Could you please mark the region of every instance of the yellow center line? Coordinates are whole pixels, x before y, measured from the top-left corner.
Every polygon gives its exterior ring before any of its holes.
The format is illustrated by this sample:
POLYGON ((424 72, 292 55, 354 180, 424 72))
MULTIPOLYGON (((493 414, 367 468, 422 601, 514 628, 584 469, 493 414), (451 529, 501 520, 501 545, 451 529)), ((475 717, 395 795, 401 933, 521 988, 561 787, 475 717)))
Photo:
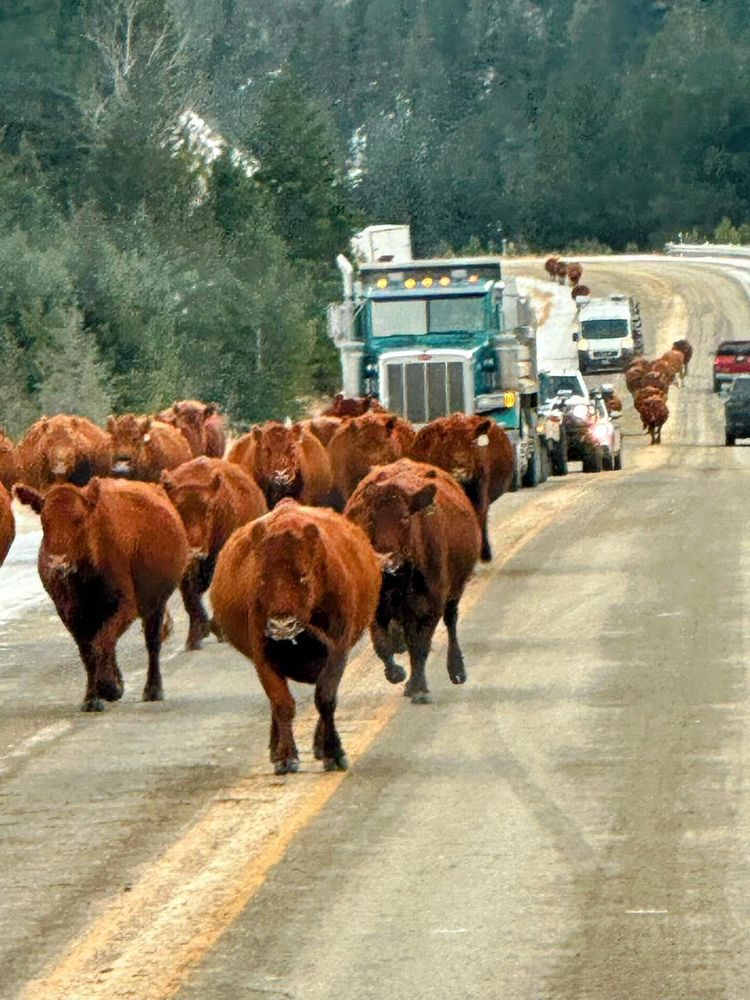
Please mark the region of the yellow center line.
MULTIPOLYGON (((144 869, 130 891, 104 903, 95 919, 62 958, 25 986, 18 1000, 167 1000, 175 995, 192 971, 247 906, 294 839, 317 816, 338 789, 346 773, 321 773, 319 764, 307 766, 310 755, 302 753, 303 767, 299 774, 279 779, 271 775, 265 760, 235 786, 217 796, 178 841, 144 869)), ((344 705, 339 715, 349 757, 356 765, 404 702, 401 691, 382 684, 382 666, 369 647, 353 659, 346 671, 344 705)), ((499 570, 603 477, 590 475, 584 482, 569 481, 543 493, 497 526, 492 542, 504 552, 471 582, 461 606, 462 617, 472 611, 499 570)), ((295 724, 300 745, 311 745, 317 714, 312 706, 295 724)), ((437 643, 435 653, 444 652, 444 643, 437 643)))

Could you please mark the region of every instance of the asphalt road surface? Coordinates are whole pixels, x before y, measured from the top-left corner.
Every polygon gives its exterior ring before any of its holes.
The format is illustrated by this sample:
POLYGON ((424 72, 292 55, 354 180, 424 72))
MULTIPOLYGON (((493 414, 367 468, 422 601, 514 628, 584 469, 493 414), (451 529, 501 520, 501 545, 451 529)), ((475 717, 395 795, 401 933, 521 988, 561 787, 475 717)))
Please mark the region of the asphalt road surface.
MULTIPOLYGON (((749 447, 724 448, 721 403, 711 392, 709 349, 722 337, 748 335, 750 305, 738 276, 696 263, 611 263, 586 265, 585 279, 596 295, 620 289, 640 295, 648 351, 661 351, 686 334, 696 347, 690 375, 669 397, 671 416, 660 447, 647 447, 634 413, 625 413, 624 472, 569 476, 504 498, 493 509, 495 563, 479 569, 466 594, 459 625, 470 681, 457 689, 446 678, 442 633, 427 668, 435 703, 414 707, 386 682, 366 643, 359 647, 342 685, 339 718, 353 767, 346 776, 326 774, 307 752, 300 774, 274 779, 266 755, 268 708, 251 666, 232 650, 208 641, 201 653, 183 653, 185 622, 176 605, 177 634, 165 647, 165 702, 140 703, 145 656, 137 628, 121 644, 127 695, 99 717, 79 713, 84 671, 50 604, 31 595, 11 613, 8 598, 29 584, 24 554, 0 573, 0 997, 29 1000, 276 1000, 465 1000, 745 1000, 750 994, 750 711, 746 667, 750 630, 749 447)), ((298 737, 309 748, 314 717, 309 689, 299 688, 298 737)), ((514 264, 513 271, 544 276, 538 264, 514 264)))

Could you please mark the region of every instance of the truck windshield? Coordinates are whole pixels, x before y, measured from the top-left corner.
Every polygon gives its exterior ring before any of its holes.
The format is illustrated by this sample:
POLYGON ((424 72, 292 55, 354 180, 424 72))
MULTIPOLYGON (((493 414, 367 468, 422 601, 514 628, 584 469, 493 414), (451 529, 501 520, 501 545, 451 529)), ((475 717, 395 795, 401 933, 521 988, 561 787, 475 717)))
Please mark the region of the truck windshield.
POLYGON ((424 335, 428 333, 478 332, 485 328, 484 296, 453 297, 448 298, 379 300, 372 303, 371 319, 373 337, 382 337, 405 335, 424 335))
POLYGON ((543 400, 553 399, 561 390, 569 390, 577 395, 581 395, 581 381, 578 375, 571 374, 551 375, 542 371, 539 376, 540 395, 543 400))
POLYGON ((581 324, 582 330, 582 336, 586 339, 614 339, 627 337, 629 334, 628 323, 627 319, 621 318, 616 319, 599 319, 583 320, 581 324))

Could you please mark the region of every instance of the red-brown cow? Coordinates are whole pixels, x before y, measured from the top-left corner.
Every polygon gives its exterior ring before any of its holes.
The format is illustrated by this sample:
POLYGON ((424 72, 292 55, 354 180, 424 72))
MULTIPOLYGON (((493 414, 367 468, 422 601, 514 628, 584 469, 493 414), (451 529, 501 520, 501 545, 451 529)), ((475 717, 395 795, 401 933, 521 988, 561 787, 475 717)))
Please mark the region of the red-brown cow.
POLYGON ((270 510, 283 498, 290 497, 308 505, 319 506, 329 503, 332 487, 331 463, 325 448, 314 435, 299 425, 289 425, 276 421, 270 421, 255 427, 236 441, 228 453, 227 460, 239 465, 251 474, 263 492, 270 510))
POLYGON ((460 484, 476 512, 482 536, 481 560, 489 562, 492 556, 487 523, 489 506, 512 487, 516 455, 513 445, 505 431, 491 418, 457 413, 430 422, 418 431, 412 453, 414 458, 445 470, 460 484))
POLYGON ((300 425, 311 433, 327 448, 333 436, 337 432, 344 422, 344 418, 333 417, 329 416, 318 416, 320 417, 311 418, 300 422, 300 425))
POLYGON ((191 459, 191 451, 186 439, 177 428, 148 417, 139 417, 133 414, 127 414, 116 417, 110 416, 107 422, 107 428, 112 440, 113 465, 111 476, 149 482, 159 482, 163 472, 175 468, 191 459))
POLYGON ((345 417, 353 417, 360 416, 367 412, 386 412, 383 407, 375 397, 371 396, 351 397, 339 392, 334 398, 330 406, 323 411, 322 416, 345 417))
POLYGON ((556 276, 559 284, 564 285, 566 281, 568 270, 568 265, 562 260, 558 260, 555 267, 556 276))
POLYGON ((342 508, 358 484, 374 466, 388 464, 408 454, 413 446, 414 432, 410 425, 394 414, 384 413, 366 413, 360 417, 352 418, 344 423, 330 441, 328 448, 333 474, 334 493, 333 501, 338 510, 342 508))
POLYGON ((215 411, 206 418, 204 426, 206 439, 205 452, 206 456, 214 458, 223 458, 226 450, 226 429, 223 415, 219 412, 217 404, 210 404, 215 407, 215 411))
POLYGON ((43 417, 30 428, 18 446, 19 480, 37 489, 45 490, 55 483, 69 482, 79 486, 85 485, 93 476, 108 476, 111 466, 111 444, 109 435, 86 418, 59 414, 49 418, 43 417))
POLYGON ((198 400, 182 400, 175 403, 170 407, 155 416, 158 421, 175 426, 184 436, 190 447, 192 457, 197 457, 206 453, 207 449, 206 421, 216 413, 217 409, 216 404, 203 402, 198 400))
POLYGON ((679 350, 672 348, 671 350, 662 355, 659 360, 662 364, 671 374, 676 382, 678 381, 685 367, 685 358, 683 353, 679 350))
POLYGON ((220 553, 210 594, 216 618, 230 643, 252 660, 271 704, 270 755, 276 774, 298 771, 299 763, 292 725, 296 707, 287 680, 315 684, 315 702, 320 716, 314 736, 314 757, 323 760, 325 770, 347 769, 348 763, 334 720, 338 687, 350 649, 373 619, 380 589, 379 563, 363 532, 334 511, 303 507, 291 500, 284 500, 273 512, 236 531, 220 553))
POLYGON ((18 478, 19 470, 17 451, 12 441, 4 431, 0 428, 0 484, 10 491, 18 478))
POLYGON ((625 372, 625 380, 627 389, 634 395, 645 384, 644 380, 650 369, 650 362, 645 358, 639 357, 633 361, 625 372))
POLYGON ((591 291, 588 286, 581 284, 577 284, 572 289, 571 296, 575 302, 579 298, 589 297, 591 295, 591 291))
POLYGON ((87 672, 87 685, 82 707, 83 711, 102 711, 104 701, 117 701, 123 694, 123 678, 116 661, 116 643, 137 617, 142 621, 148 655, 148 670, 142 700, 161 700, 163 696, 159 659, 167 600, 182 579, 188 560, 188 546, 183 523, 160 487, 144 483, 95 478, 83 489, 65 483, 54 486, 44 495, 24 485, 15 486, 16 497, 41 515, 43 539, 39 554, 39 573, 43 584, 54 603, 62 621, 75 640, 87 672))
POLYGON ((184 523, 190 548, 190 561, 180 587, 182 598, 190 622, 186 646, 189 651, 199 649, 203 639, 213 632, 219 640, 223 638, 213 619, 209 620, 201 598, 209 587, 219 553, 233 531, 267 512, 264 496, 252 477, 238 465, 215 458, 201 456, 162 476, 162 484, 184 523))
POLYGON ((693 355, 693 348, 687 339, 683 338, 673 342, 672 348, 681 352, 684 358, 684 363, 682 373, 683 378, 687 375, 688 367, 690 361, 693 355))
POLYGON ((375 649, 385 666, 385 677, 393 684, 406 679, 405 671, 394 659, 394 654, 408 649, 411 671, 404 693, 416 704, 430 701, 425 669, 435 628, 442 616, 448 631, 447 670, 452 683, 464 684, 466 673, 456 631, 459 601, 481 551, 481 535, 474 510, 459 485, 444 470, 403 458, 392 465, 375 469, 361 482, 346 507, 345 515, 365 532, 384 563, 379 605, 371 632, 375 649))
POLYGON ((567 276, 571 286, 579 286, 583 271, 583 268, 579 262, 570 262, 567 267, 567 276))
POLYGON ((558 255, 552 255, 546 259, 544 266, 547 273, 552 280, 557 280, 557 265, 560 259, 558 255))
POLYGON ((10 496, 3 485, 0 482, 0 566, 2 565, 6 557, 15 537, 15 525, 10 496))
POLYGON ((641 418, 643 427, 651 437, 651 444, 661 443, 661 430, 669 416, 669 410, 664 396, 658 395, 652 395, 642 399, 636 408, 641 418))

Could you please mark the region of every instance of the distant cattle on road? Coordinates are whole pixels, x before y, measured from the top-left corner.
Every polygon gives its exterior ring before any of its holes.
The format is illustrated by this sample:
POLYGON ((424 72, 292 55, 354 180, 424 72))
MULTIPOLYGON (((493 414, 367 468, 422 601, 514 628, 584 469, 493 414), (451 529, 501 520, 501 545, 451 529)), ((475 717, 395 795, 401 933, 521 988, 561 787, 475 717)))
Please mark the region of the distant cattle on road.
POLYGON ((175 468, 191 459, 192 454, 186 439, 177 428, 149 417, 140 417, 133 414, 125 414, 117 417, 109 416, 107 423, 107 429, 111 437, 113 462, 111 476, 158 483, 163 472, 175 468))

